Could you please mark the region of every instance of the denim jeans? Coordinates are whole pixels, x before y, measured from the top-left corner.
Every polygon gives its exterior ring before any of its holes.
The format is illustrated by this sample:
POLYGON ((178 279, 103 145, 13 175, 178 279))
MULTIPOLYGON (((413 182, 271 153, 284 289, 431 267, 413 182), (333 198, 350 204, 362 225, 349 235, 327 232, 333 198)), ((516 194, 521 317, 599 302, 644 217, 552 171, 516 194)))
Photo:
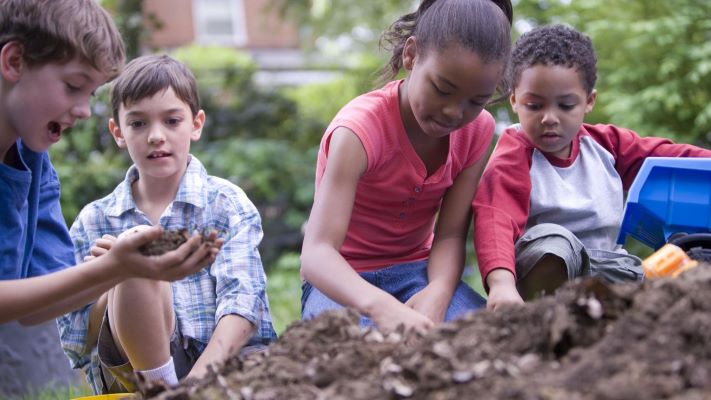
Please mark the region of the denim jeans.
MULTIPOLYGON (((360 276, 368 282, 392 295, 400 301, 404 303, 411 297, 426 287, 428 283, 427 268, 427 260, 396 265, 375 271, 359 273, 360 276)), ((480 309, 485 306, 486 300, 465 283, 460 281, 453 295, 445 316, 445 321, 450 321, 459 317, 469 311, 480 309)), ((344 308, 307 282, 302 283, 302 319, 310 319, 327 310, 344 308)), ((361 315, 360 326, 373 326, 373 321, 361 315)))

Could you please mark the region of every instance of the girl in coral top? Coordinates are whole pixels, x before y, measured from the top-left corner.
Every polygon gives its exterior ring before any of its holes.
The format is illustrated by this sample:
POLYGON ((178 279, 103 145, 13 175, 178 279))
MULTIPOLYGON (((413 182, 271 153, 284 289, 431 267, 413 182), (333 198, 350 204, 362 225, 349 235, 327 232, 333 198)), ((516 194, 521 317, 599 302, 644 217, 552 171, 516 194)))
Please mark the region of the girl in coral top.
POLYGON ((494 132, 494 119, 484 108, 498 89, 509 56, 512 7, 509 0, 425 0, 414 13, 405 15, 394 23, 382 39, 393 46, 393 54, 384 74, 390 80, 403 68, 407 71, 406 79, 391 81, 382 88, 355 98, 338 113, 322 137, 317 163, 315 200, 306 231, 301 258, 303 279, 302 316, 307 319, 329 309, 352 307, 362 315, 361 323, 389 330, 401 325, 420 330, 483 306, 486 301, 461 280, 473 196, 486 161, 485 156, 494 132))

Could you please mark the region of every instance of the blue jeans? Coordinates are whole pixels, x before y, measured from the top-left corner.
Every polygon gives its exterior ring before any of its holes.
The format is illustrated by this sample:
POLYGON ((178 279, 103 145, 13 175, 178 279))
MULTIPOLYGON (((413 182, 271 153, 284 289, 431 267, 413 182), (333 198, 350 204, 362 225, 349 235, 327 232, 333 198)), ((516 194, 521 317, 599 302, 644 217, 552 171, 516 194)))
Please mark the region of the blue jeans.
MULTIPOLYGON (((361 277, 371 284, 385 291, 404 303, 411 297, 426 287, 428 283, 427 268, 427 260, 396 265, 375 271, 359 273, 361 277)), ((445 316, 445 321, 450 321, 459 317, 469 311, 480 309, 485 306, 486 300, 465 283, 460 281, 453 295, 445 316)), ((345 308, 305 281, 302 285, 302 319, 310 319, 327 310, 345 308)), ((373 321, 361 315, 360 326, 374 326, 373 321)))

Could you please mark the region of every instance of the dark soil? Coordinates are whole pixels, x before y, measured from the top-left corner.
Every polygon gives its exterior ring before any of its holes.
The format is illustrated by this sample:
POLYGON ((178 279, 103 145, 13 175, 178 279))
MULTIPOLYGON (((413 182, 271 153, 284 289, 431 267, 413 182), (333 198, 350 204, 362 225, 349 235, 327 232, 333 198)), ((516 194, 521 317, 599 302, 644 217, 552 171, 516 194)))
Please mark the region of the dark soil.
POLYGON ((478 311, 455 323, 444 324, 425 335, 391 333, 386 335, 374 330, 360 330, 357 316, 354 312, 331 312, 307 322, 296 322, 265 352, 231 360, 219 371, 200 382, 158 394, 159 399, 398 399, 567 399, 711 399, 711 265, 704 264, 673 279, 650 281, 640 284, 608 285, 593 279, 568 284, 551 297, 496 312, 478 311))
MULTIPOLYGON (((140 247, 139 250, 143 255, 151 256, 152 255, 161 255, 165 253, 176 249, 190 238, 190 235, 187 229, 181 229, 179 230, 164 230, 161 237, 151 242, 140 247)), ((203 235, 203 242, 207 241, 211 242, 210 238, 206 235, 203 235)))

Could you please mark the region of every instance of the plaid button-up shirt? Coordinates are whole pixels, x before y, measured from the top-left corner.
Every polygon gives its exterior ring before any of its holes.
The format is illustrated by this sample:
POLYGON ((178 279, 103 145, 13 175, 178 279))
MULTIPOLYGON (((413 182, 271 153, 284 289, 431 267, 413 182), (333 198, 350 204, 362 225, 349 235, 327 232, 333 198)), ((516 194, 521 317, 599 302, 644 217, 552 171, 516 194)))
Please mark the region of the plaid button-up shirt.
MULTIPOLYGON (((240 188, 226 180, 208 175, 202 164, 192 155, 175 198, 159 219, 159 223, 165 230, 185 228, 192 232, 208 232, 215 229, 225 241, 215 261, 209 266, 172 284, 174 310, 180 332, 196 341, 200 352, 204 350, 220 318, 229 314, 236 314, 250 321, 257 329, 246 345, 267 344, 276 338, 270 315, 266 290, 266 278, 257 247, 262 239, 261 219, 256 208, 240 188)), ((76 263, 81 263, 95 241, 105 234, 116 236, 136 225, 152 225, 146 215, 138 209, 132 195, 131 185, 140 177, 135 165, 128 170, 125 179, 111 194, 84 207, 70 229, 75 248, 76 263)), ((96 342, 87 347, 87 339, 90 304, 57 319, 63 349, 69 358, 73 368, 84 368, 89 383, 97 393, 101 393, 103 383, 99 377, 96 342)))

